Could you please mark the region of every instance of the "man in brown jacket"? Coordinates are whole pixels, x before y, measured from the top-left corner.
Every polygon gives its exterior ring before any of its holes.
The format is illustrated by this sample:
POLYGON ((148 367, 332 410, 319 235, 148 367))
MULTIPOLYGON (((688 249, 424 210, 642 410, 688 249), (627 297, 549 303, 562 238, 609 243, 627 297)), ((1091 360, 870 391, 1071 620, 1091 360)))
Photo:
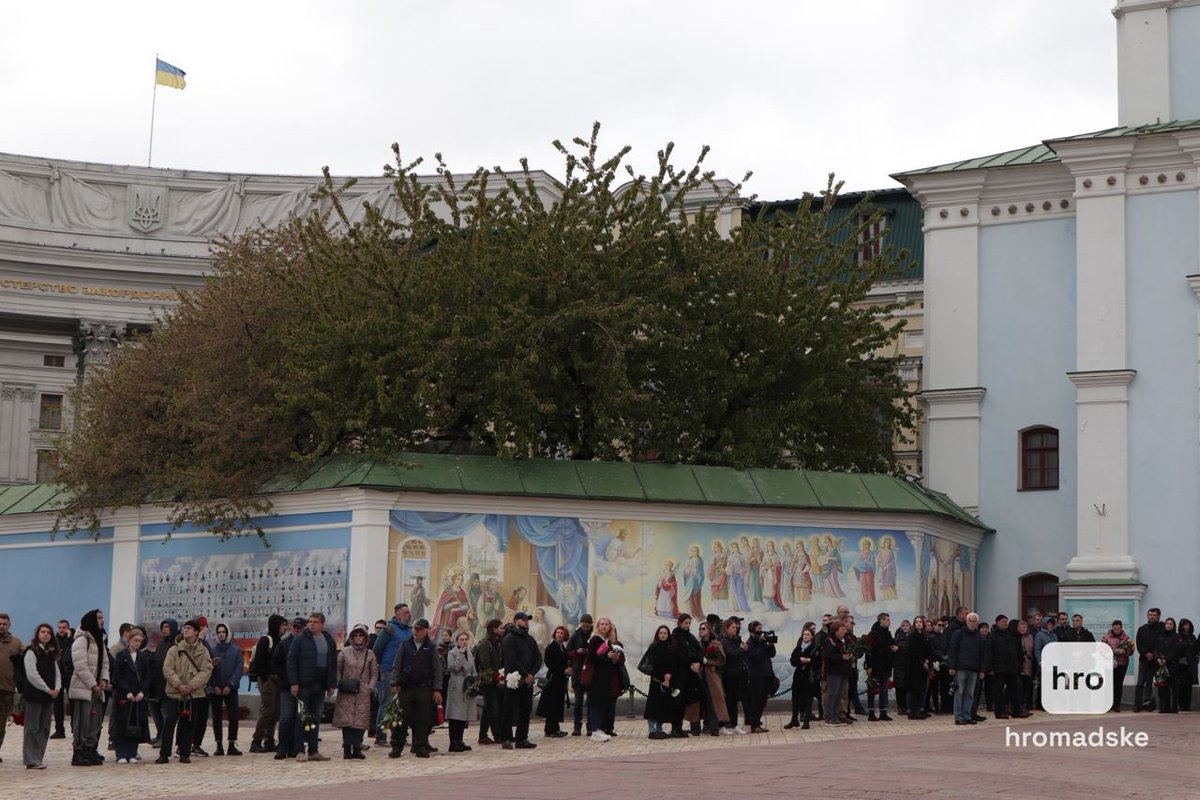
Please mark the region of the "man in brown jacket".
POLYGON ((167 655, 163 665, 165 684, 164 713, 164 726, 160 736, 160 754, 155 764, 169 764, 174 734, 178 726, 179 763, 189 763, 192 746, 193 720, 192 709, 206 702, 204 688, 211 676, 213 667, 209 651, 199 639, 201 626, 198 620, 190 620, 184 624, 180 638, 167 655))
POLYGON ((15 695, 15 677, 11 655, 24 649, 21 640, 11 633, 11 620, 8 614, 0 612, 0 747, 2 747, 5 736, 7 721, 12 712, 15 695))

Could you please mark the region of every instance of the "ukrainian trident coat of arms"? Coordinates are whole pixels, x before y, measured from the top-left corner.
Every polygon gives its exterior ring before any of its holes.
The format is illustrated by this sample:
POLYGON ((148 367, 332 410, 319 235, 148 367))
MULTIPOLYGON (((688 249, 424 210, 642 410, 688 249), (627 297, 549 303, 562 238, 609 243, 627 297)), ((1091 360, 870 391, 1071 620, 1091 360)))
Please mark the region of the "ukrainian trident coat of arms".
POLYGON ((129 185, 127 199, 128 223, 136 230, 143 233, 149 233, 162 227, 165 221, 166 213, 167 189, 161 186, 129 185))

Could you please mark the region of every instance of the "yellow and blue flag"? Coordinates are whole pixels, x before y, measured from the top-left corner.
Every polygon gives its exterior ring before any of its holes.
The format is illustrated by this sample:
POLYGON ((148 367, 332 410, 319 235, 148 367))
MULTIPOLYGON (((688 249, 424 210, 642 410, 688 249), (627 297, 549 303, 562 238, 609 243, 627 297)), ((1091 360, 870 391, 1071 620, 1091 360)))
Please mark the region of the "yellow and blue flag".
POLYGON ((186 73, 182 70, 160 59, 156 59, 156 84, 178 89, 184 89, 186 85, 185 78, 186 73))

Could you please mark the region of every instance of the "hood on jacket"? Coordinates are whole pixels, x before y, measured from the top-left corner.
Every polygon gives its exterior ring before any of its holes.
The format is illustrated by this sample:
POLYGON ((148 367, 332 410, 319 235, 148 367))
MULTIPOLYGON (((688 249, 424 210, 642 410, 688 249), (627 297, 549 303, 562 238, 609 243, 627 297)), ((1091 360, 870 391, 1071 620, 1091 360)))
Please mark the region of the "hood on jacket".
POLYGON ((274 641, 279 635, 279 630, 280 626, 287 623, 287 619, 281 615, 277 614, 271 614, 268 620, 266 635, 270 637, 274 641))
POLYGON ((87 632, 97 644, 103 641, 103 631, 98 622, 99 613, 101 613, 99 609, 94 609, 87 612, 83 617, 77 630, 87 632))
POLYGON ((169 625, 169 634, 165 635, 164 639, 171 641, 176 640, 180 633, 180 623, 174 618, 167 618, 162 620, 159 627, 160 632, 163 624, 169 625))

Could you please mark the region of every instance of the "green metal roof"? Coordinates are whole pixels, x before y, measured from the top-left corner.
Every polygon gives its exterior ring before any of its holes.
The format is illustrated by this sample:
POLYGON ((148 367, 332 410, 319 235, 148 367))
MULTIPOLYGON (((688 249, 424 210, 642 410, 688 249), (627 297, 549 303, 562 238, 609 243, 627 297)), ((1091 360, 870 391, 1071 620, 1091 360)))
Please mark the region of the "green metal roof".
POLYGON ((987 168, 1045 163, 1059 161, 1058 157, 1050 147, 1045 144, 1038 144, 1032 146, 981 157, 897 173, 891 176, 898 179, 904 176, 964 171, 987 168))
MULTIPOLYGON (((890 188, 871 192, 851 192, 839 194, 835 204, 829 213, 830 225, 837 225, 848 216, 865 196, 871 195, 871 205, 882 210, 886 215, 882 245, 908 252, 908 259, 897 267, 895 273, 885 276, 882 280, 908 280, 921 279, 923 275, 923 251, 924 247, 923 214, 920 203, 905 188, 890 188)), ((759 202, 750 206, 751 214, 763 207, 769 215, 774 212, 791 213, 807 198, 759 202)), ((845 230, 839 232, 838 243, 843 242, 850 232, 845 230)))
MULTIPOLYGON (((276 493, 355 487, 395 491, 688 504, 742 507, 907 513, 933 515, 988 532, 993 530, 944 495, 894 476, 776 469, 751 469, 646 463, 535 460, 504 460, 491 457, 420 454, 401 454, 399 464, 340 457, 326 459, 303 476, 274 481, 266 490, 276 493)), ((0 488, 0 515, 58 510, 70 500, 71 494, 55 485, 17 485, 0 488)))
POLYGON ((1087 133, 1047 140, 1040 144, 992 155, 896 173, 892 177, 899 179, 905 176, 964 171, 989 168, 1055 162, 1060 160, 1053 148, 1054 143, 1060 142, 1161 134, 1200 129, 1200 120, 1182 120, 1136 126, 1120 126, 1087 133))
POLYGON ((1099 139, 1146 135, 1177 132, 1196 129, 1200 128, 1200 120, 1181 120, 1137 126, 1123 126, 1110 128, 1088 133, 1048 140, 1048 143, 1063 141, 1099 139))

